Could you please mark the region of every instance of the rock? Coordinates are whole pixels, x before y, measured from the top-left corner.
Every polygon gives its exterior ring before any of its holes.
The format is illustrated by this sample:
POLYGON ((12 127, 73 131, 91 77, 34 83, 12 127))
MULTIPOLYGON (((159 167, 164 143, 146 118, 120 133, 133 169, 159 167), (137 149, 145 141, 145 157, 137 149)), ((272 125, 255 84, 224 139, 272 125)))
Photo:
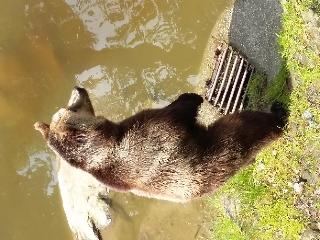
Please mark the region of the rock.
POLYGON ((310 127, 315 127, 316 125, 315 118, 314 120, 314 115, 308 110, 306 110, 302 115, 303 118, 306 119, 310 127))
POLYGON ((310 9, 302 13, 302 18, 306 24, 308 24, 312 26, 317 26, 317 23, 319 18, 315 13, 315 12, 310 9))
POLYGON ((309 102, 313 107, 320 108, 320 79, 317 80, 313 82, 315 83, 312 83, 308 90, 308 95, 307 97, 309 102))
POLYGON ((313 61, 307 56, 304 54, 296 53, 294 56, 294 57, 301 65, 313 68, 315 65, 313 61))
POLYGON ((320 230, 320 222, 317 222, 316 224, 317 230, 320 230))
MULTIPOLYGON (((318 15, 312 10, 310 9, 302 13, 302 18, 306 26, 307 39, 310 50, 319 55, 320 53, 320 19, 318 15)), ((306 65, 311 68, 315 67, 316 63, 311 64, 313 65, 306 65)))
MULTIPOLYGON (((313 222, 310 224, 310 228, 317 231, 320 231, 320 222, 313 222)), ((317 215, 317 213, 314 214, 317 215)))
POLYGON ((240 200, 230 196, 223 196, 222 199, 223 205, 225 209, 226 213, 231 219, 236 220, 240 210, 240 200))
POLYGON ((295 193, 300 194, 303 192, 304 184, 304 182, 297 182, 293 184, 293 188, 295 193))
POLYGON ((308 229, 304 231, 301 236, 301 240, 320 240, 320 233, 317 231, 310 229, 308 229))
POLYGON ((320 188, 319 188, 315 190, 314 193, 316 195, 320 197, 320 188))
POLYGON ((307 170, 303 170, 305 171, 302 171, 301 176, 301 178, 306 180, 309 184, 313 185, 317 184, 319 180, 317 175, 313 173, 311 173, 307 170))
POLYGON ((302 117, 308 120, 312 120, 313 118, 313 114, 308 110, 306 110, 303 114, 302 116, 304 116, 302 117))
POLYGON ((263 162, 259 162, 257 165, 256 169, 259 173, 260 172, 264 171, 265 168, 265 164, 263 162))
POLYGON ((289 89, 292 90, 294 89, 302 83, 304 81, 301 78, 301 76, 294 72, 290 72, 291 76, 290 81, 291 79, 290 84, 291 85, 289 89))

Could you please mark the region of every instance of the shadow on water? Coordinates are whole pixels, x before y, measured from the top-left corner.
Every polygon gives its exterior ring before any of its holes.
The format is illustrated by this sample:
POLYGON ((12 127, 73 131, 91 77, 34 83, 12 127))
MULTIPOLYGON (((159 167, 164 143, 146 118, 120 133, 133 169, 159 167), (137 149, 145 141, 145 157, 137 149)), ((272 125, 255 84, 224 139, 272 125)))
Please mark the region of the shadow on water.
MULTIPOLYGON (((282 18, 283 8, 279 0, 236 0, 233 9, 229 33, 228 34, 229 40, 232 45, 247 57, 250 62, 256 66, 256 74, 262 75, 262 78, 256 79, 257 82, 252 83, 251 90, 249 85, 249 90, 254 92, 248 92, 249 97, 249 101, 254 101, 256 105, 261 105, 257 102, 262 102, 262 105, 269 104, 276 100, 287 104, 290 87, 289 76, 285 59, 281 58, 280 47, 278 37, 282 29, 282 18), (266 75, 267 82, 263 80, 266 75)), ((253 80, 256 78, 254 74, 253 80)))

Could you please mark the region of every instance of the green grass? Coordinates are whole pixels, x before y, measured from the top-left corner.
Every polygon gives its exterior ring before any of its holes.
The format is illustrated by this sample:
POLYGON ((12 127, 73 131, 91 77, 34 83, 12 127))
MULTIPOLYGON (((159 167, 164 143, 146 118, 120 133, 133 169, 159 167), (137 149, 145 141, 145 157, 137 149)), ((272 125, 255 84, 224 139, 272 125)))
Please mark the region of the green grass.
POLYGON ((252 77, 248 86, 247 92, 248 100, 248 104, 247 108, 253 110, 260 110, 271 104, 276 101, 280 102, 287 107, 289 103, 290 99, 290 92, 288 88, 289 80, 290 76, 286 66, 282 66, 278 74, 274 80, 269 84, 267 83, 267 79, 265 75, 258 72, 254 73, 252 77))
POLYGON ((215 229, 213 233, 213 237, 217 239, 224 239, 226 238, 221 238, 221 236, 228 236, 227 240, 247 240, 247 239, 242 232, 239 226, 232 221, 231 219, 226 216, 220 216, 214 221, 213 225, 214 229, 215 229))
POLYGON ((262 97, 265 93, 265 90, 264 90, 267 85, 267 76, 258 72, 256 72, 252 75, 247 91, 248 101, 247 108, 250 109, 255 110, 259 110, 263 108, 265 104, 266 104, 264 100, 261 101, 262 97))
POLYGON ((284 3, 283 28, 279 38, 284 64, 278 75, 270 85, 266 85, 265 76, 256 73, 248 88, 249 104, 250 109, 258 109, 275 101, 280 101, 288 107, 290 114, 287 130, 282 138, 262 151, 257 157, 254 165, 241 171, 231 179, 210 198, 209 202, 215 210, 217 214, 213 224, 212 239, 224 240, 235 239, 257 239, 261 240, 286 239, 290 240, 299 239, 301 234, 314 219, 309 218, 304 212, 297 208, 297 201, 303 199, 308 199, 313 202, 315 209, 320 211, 320 201, 315 195, 315 190, 320 188, 320 181, 312 184, 307 182, 301 195, 294 192, 292 185, 299 177, 304 170, 317 174, 320 162, 320 57, 309 45, 312 38, 302 18, 302 13, 311 8, 318 13, 320 4, 318 0, 289 0, 284 3), (238 209, 232 217, 227 212, 224 202, 226 198, 236 200, 238 209), (312 124, 303 116, 306 111, 312 113, 314 122, 312 124), (310 64, 301 63, 297 57, 298 55, 308 57, 310 64), (315 93, 319 93, 319 98, 315 97, 315 93), (309 89, 313 89, 314 93, 309 89))

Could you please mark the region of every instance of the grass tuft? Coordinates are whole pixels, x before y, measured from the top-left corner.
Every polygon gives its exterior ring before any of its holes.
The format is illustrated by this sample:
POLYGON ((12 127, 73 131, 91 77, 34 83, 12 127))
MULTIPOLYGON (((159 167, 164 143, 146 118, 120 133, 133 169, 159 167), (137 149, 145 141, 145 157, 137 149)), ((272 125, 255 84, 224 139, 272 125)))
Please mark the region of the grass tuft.
POLYGON ((306 182, 302 193, 296 193, 292 185, 298 181, 304 172, 308 171, 310 175, 319 176, 320 155, 320 56, 310 46, 314 40, 308 28, 310 24, 306 23, 303 17, 310 9, 319 14, 320 4, 318 0, 287 0, 284 4, 283 29, 279 37, 279 41, 284 62, 280 72, 270 84, 266 84, 266 76, 256 73, 248 86, 249 108, 258 109, 275 101, 279 101, 285 104, 290 112, 289 122, 284 136, 258 154, 255 165, 241 171, 218 190, 216 194, 209 199, 210 203, 217 212, 217 216, 213 224, 213 239, 257 239, 265 240, 282 239, 299 240, 304 230, 309 228, 309 224, 320 219, 313 219, 311 215, 306 213, 312 211, 320 215, 320 200, 315 193, 320 187, 320 180, 316 177, 310 182, 306 182), (306 208, 300 205, 306 198, 310 206, 306 208), (233 206, 233 213, 229 208, 233 206))

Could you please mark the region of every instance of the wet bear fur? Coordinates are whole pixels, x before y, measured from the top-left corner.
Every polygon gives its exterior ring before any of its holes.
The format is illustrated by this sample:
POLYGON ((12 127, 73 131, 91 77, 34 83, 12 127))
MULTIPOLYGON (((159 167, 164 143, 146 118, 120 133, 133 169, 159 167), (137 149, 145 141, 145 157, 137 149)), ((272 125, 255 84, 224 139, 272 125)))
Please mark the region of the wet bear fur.
POLYGON ((207 127, 200 125, 196 120, 198 109, 203 101, 202 97, 193 93, 184 93, 173 102, 164 108, 144 110, 118 123, 110 121, 103 117, 96 117, 86 89, 76 87, 73 91, 67 107, 59 110, 53 117, 50 125, 38 121, 34 127, 41 132, 50 148, 61 158, 73 166, 81 169, 91 174, 108 187, 117 191, 131 192, 137 195, 178 202, 183 202, 214 191, 241 168, 251 163, 260 149, 281 135, 284 124, 284 113, 281 107, 274 105, 271 113, 252 111, 245 111, 224 116, 207 127))

